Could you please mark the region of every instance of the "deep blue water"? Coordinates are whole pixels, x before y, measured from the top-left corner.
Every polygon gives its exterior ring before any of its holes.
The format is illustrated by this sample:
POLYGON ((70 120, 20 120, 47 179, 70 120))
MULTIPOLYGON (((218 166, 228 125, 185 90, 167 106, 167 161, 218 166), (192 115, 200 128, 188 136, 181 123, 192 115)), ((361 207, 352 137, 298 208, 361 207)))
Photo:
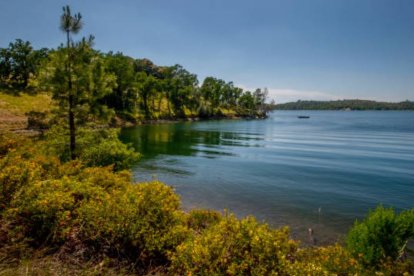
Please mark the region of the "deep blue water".
POLYGON ((252 215, 274 226, 290 225, 294 237, 306 241, 308 228, 313 228, 317 239, 322 243, 339 240, 357 218, 362 218, 369 210, 380 204, 401 210, 414 207, 414 112, 372 111, 279 111, 271 113, 267 120, 228 120, 139 126, 122 130, 121 139, 134 145, 145 157, 133 168, 134 176, 137 181, 158 179, 175 187, 186 209, 198 207, 220 210, 228 209, 240 216, 252 215), (296 115, 309 115, 310 119, 298 119, 296 115))

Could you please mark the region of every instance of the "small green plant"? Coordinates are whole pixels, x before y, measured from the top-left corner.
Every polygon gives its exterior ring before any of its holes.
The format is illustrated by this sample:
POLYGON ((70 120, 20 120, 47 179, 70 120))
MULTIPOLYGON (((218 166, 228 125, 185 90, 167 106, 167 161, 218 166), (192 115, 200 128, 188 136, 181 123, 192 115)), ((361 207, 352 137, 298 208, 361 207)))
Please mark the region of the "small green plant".
POLYGON ((360 222, 357 221, 349 232, 347 236, 346 242, 348 250, 356 257, 362 258, 366 266, 371 266, 376 267, 388 259, 394 261, 400 259, 403 255, 409 239, 414 237, 414 209, 404 211, 397 215, 392 208, 385 208, 379 205, 375 210, 370 212, 367 218, 360 222))

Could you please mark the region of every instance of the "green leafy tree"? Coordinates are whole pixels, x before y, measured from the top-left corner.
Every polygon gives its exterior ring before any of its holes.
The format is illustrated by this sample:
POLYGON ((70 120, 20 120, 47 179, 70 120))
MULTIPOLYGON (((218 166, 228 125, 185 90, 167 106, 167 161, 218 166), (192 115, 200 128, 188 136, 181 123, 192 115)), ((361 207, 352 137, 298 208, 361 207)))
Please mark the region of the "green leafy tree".
POLYGON ((249 91, 245 91, 239 99, 239 106, 243 109, 249 111, 250 111, 254 110, 256 105, 255 103, 255 99, 251 92, 249 91))
POLYGON ((75 104, 75 97, 73 89, 72 76, 72 65, 74 57, 75 57, 72 51, 73 42, 71 38, 71 34, 77 34, 81 29, 83 24, 81 19, 83 18, 80 13, 73 15, 71 13, 70 6, 64 6, 63 9, 63 13, 61 16, 61 20, 60 27, 62 31, 66 33, 66 47, 67 57, 64 68, 67 77, 68 111, 70 135, 70 146, 71 158, 75 160, 76 139, 75 116, 74 112, 75 104))
POLYGON ((180 65, 176 64, 170 68, 169 93, 169 98, 174 108, 175 113, 179 116, 184 116, 184 112, 183 109, 185 105, 189 105, 191 101, 192 96, 195 91, 198 84, 197 76, 189 72, 180 65))
POLYGON ((205 100, 209 101, 213 106, 218 107, 220 107, 219 106, 221 102, 223 89, 226 84, 224 80, 213 78, 215 77, 206 77, 203 82, 200 89, 201 93, 205 100))
POLYGON ((71 39, 70 34, 78 32, 82 26, 80 13, 72 17, 69 6, 63 8, 64 13, 61 18, 61 28, 67 33, 67 43, 66 47, 61 46, 58 50, 54 51, 50 55, 48 64, 44 68, 43 76, 46 84, 53 93, 53 97, 59 104, 59 114, 68 117, 70 144, 69 148, 71 159, 76 159, 76 128, 81 124, 99 119, 107 119, 113 114, 106 105, 102 104, 102 99, 111 92, 115 85, 115 78, 112 74, 108 73, 104 59, 92 48, 93 36, 88 39, 83 38, 80 42, 74 43, 71 39))
POLYGON ((30 73, 32 73, 33 69, 31 65, 31 61, 33 49, 29 41, 24 42, 23 40, 17 39, 14 43, 10 43, 9 50, 10 48, 10 53, 12 61, 12 73, 11 77, 14 82, 20 84, 24 87, 27 87, 29 79, 30 73))
POLYGON ((42 60, 46 58, 48 54, 48 50, 45 48, 38 50, 34 50, 29 41, 24 41, 20 39, 16 39, 15 42, 9 44, 9 48, 0 49, 0 78, 3 84, 10 84, 14 86, 25 88, 28 87, 30 78, 35 75, 42 60))
POLYGON ((155 98, 155 96, 160 85, 156 78, 151 75, 148 75, 144 72, 138 72, 136 78, 136 80, 138 84, 139 90, 139 94, 141 98, 142 106, 143 111, 144 109, 145 118, 148 119, 150 118, 150 110, 149 103, 151 98, 155 98))
POLYGON ((108 69, 108 71, 115 75, 116 79, 116 85, 113 90, 112 93, 105 97, 105 103, 109 106, 116 109, 118 111, 133 113, 136 108, 136 104, 138 100, 138 91, 137 84, 135 78, 135 74, 134 61, 131 57, 125 56, 121 53, 114 54, 110 51, 105 57, 108 69))

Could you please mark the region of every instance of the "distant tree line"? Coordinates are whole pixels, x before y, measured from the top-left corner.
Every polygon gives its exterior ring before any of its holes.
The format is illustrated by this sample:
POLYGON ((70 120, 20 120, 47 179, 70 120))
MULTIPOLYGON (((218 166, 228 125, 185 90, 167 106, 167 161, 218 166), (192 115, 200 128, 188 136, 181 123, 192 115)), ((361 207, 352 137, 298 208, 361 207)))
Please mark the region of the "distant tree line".
POLYGON ((388 102, 381 102, 366 100, 360 100, 356 99, 354 100, 348 100, 326 101, 302 101, 292 102, 281 104, 272 105, 271 108, 275 110, 414 110, 414 101, 405 101, 396 103, 388 102))
MULTIPOLYGON (((69 35, 66 45, 62 45, 56 49, 34 49, 29 41, 18 39, 6 48, 0 48, 0 86, 6 88, 48 92, 53 85, 61 85, 58 97, 68 97, 68 80, 63 78, 72 78, 71 85, 78 85, 77 89, 81 97, 87 97, 90 104, 96 106, 104 106, 113 111, 121 118, 133 121, 153 119, 169 119, 195 117, 205 118, 218 117, 261 117, 265 116, 267 89, 257 89, 253 92, 237 87, 231 82, 209 76, 200 84, 196 75, 188 71, 180 65, 166 66, 159 66, 147 59, 136 59, 117 52, 103 53, 93 49, 93 39, 84 39, 75 44, 69 35), (89 79, 81 78, 82 75, 90 75, 89 79), (92 61, 93 66, 85 66, 92 61), (96 91, 88 91, 94 86, 96 91), (108 83, 102 86, 102 81, 108 83), (93 97, 95 102, 90 102, 93 97), (102 90, 97 89, 101 85, 102 90)), ((85 99, 73 105, 85 103, 85 99)))

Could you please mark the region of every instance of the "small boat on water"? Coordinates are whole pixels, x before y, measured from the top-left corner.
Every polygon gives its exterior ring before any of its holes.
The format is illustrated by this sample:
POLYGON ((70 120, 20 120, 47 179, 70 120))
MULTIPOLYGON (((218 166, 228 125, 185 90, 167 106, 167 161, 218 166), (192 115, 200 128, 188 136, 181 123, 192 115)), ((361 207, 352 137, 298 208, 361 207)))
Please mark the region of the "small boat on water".
POLYGON ((296 116, 300 119, 308 119, 311 117, 309 116, 299 115, 301 116, 296 116))

